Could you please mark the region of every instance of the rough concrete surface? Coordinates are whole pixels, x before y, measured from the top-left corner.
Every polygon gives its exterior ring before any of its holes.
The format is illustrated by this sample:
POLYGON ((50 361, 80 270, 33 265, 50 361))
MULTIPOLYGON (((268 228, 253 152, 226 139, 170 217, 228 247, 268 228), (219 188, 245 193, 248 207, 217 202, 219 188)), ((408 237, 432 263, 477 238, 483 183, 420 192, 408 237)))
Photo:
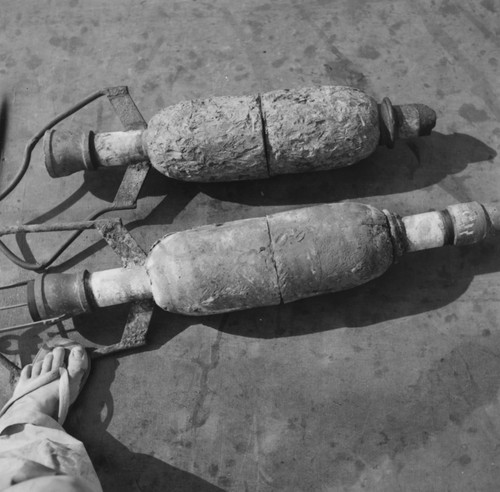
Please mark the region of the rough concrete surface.
MULTIPOLYGON (((114 491, 390 491, 495 491, 500 483, 500 334, 499 321, 500 238, 476 246, 428 251, 405 256, 383 276, 359 288, 276 307, 196 319, 155 311, 146 349, 97 361, 87 386, 69 418, 68 429, 85 441, 105 490, 114 491)), ((393 150, 381 148, 363 162, 341 170, 238 183, 188 184, 150 174, 135 211, 120 214, 145 250, 161 235, 194 226, 262 215, 314 203, 355 200, 404 214, 443 208, 458 201, 499 201, 500 102, 499 65, 500 6, 493 0, 452 2, 447 0, 310 0, 239 0, 119 1, 3 0, 0 21, 0 67, 2 96, 0 184, 4 185, 19 166, 25 142, 50 118, 92 91, 105 86, 127 85, 146 120, 164 106, 192 98, 247 94, 308 85, 341 84, 358 87, 379 101, 388 95, 394 104, 422 102, 436 110, 439 122, 430 137, 397 143, 393 150)), ((111 202, 122 175, 114 171, 50 179, 38 149, 23 183, 0 206, 1 224, 82 219, 98 206, 111 202)), ((63 322, 67 335, 101 343, 117 341, 127 312, 122 307, 63 322)), ((66 254, 60 271, 119 267, 119 261, 94 231, 87 231, 66 254)), ((27 364, 41 342, 59 330, 55 327, 0 334, 0 351, 18 363, 27 364)), ((63 124, 65 129, 121 130, 107 102, 101 99, 63 124)), ((6 243, 29 258, 44 259, 67 233, 9 238, 6 243)), ((0 257, 2 283, 35 277, 0 257)), ((26 311, 2 311, 1 326, 28 320, 26 311)), ((3 402, 10 393, 8 374, 0 372, 0 397, 3 402)), ((1 293, 4 305, 22 298, 23 292, 1 293)))

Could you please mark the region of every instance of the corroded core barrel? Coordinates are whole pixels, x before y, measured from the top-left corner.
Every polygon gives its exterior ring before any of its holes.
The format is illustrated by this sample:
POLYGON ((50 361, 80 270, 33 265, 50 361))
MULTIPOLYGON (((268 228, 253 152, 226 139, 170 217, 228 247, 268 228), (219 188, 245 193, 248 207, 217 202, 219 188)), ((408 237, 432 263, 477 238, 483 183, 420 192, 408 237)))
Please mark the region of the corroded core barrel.
POLYGON ((203 100, 184 101, 164 109, 152 118, 146 130, 94 134, 48 131, 44 139, 45 161, 50 175, 54 177, 67 175, 77 171, 125 165, 147 160, 160 172, 172 178, 188 181, 229 181, 265 178, 280 174, 326 170, 349 165, 370 155, 380 143, 391 147, 396 139, 429 134, 435 124, 436 116, 433 110, 421 104, 393 106, 387 98, 379 105, 362 91, 350 87, 324 86, 320 87, 274 91, 259 95, 219 97, 203 100))
POLYGON ((380 210, 363 204, 345 203, 300 209, 264 217, 205 227, 166 236, 153 247, 146 262, 146 268, 151 280, 153 298, 160 307, 168 311, 194 315, 217 313, 294 301, 298 299, 354 287, 381 275, 392 263, 394 258, 387 218, 380 210))
POLYGON ((472 202, 449 206, 444 211, 424 213, 401 218, 394 214, 364 204, 344 203, 303 208, 267 216, 202 227, 165 236, 152 247, 144 266, 77 274, 51 274, 41 277, 30 286, 28 297, 31 315, 36 319, 89 311, 93 309, 136 300, 152 299, 164 310, 190 315, 213 314, 288 302, 316 295, 348 289, 365 283, 383 274, 400 254, 449 245, 466 245, 482 241, 491 230, 500 231, 500 210, 495 206, 472 202))

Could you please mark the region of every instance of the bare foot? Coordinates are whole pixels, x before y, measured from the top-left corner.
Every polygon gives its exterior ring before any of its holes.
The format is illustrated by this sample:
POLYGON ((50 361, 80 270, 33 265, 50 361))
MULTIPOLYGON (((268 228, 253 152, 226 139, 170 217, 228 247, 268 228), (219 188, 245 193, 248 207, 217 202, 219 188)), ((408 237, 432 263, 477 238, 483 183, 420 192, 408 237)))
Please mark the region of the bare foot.
MULTIPOLYGON (((8 415, 21 409, 29 407, 57 419, 59 406, 59 378, 50 382, 21 397, 9 407, 4 415, 8 415)), ((59 368, 64 367, 66 350, 62 347, 56 347, 42 359, 33 364, 29 364, 23 368, 17 385, 13 394, 13 399, 21 395, 31 386, 37 382, 38 377, 40 381, 50 373, 59 373, 59 368)), ((73 403, 78 395, 82 381, 88 367, 88 359, 82 346, 74 346, 70 351, 67 362, 67 368, 69 379, 69 403, 73 403)))

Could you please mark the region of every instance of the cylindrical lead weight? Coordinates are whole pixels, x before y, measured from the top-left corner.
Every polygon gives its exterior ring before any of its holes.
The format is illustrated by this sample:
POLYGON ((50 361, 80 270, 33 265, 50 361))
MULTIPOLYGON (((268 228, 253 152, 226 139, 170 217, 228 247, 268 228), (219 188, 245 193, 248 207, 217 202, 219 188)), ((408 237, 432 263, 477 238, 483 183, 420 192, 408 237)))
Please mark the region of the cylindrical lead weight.
POLYGON ((393 250, 386 216, 380 211, 367 205, 350 203, 342 203, 304 208, 255 219, 250 219, 214 226, 203 227, 166 236, 155 244, 148 255, 146 267, 151 280, 153 299, 164 310, 190 315, 211 314, 287 302, 328 292, 333 292, 359 285, 381 275, 393 261, 393 250))
POLYGON ((157 170, 169 177, 187 181, 230 181, 266 178, 274 175, 332 169, 349 165, 370 155, 378 144, 392 146, 395 139, 429 134, 435 124, 436 114, 429 108, 420 104, 392 106, 386 97, 380 107, 371 97, 354 88, 337 86, 325 86, 273 91, 260 95, 218 97, 202 100, 185 101, 163 109, 151 119, 146 130, 95 134, 77 134, 49 131, 44 140, 46 166, 52 176, 63 176, 77 171, 135 163, 148 159, 157 170))
POLYGON ((367 205, 349 202, 297 209, 269 216, 202 227, 165 236, 154 244, 143 266, 129 269, 116 269, 90 274, 49 274, 30 284, 29 297, 30 312, 35 319, 89 311, 93 308, 151 298, 164 310, 191 315, 214 314, 292 301, 323 293, 334 292, 360 285, 383 274, 399 254, 449 244, 462 244, 465 236, 468 244, 482 240, 490 230, 500 230, 500 212, 496 206, 482 205, 475 202, 448 207, 445 211, 421 214, 401 219, 395 215, 367 205))

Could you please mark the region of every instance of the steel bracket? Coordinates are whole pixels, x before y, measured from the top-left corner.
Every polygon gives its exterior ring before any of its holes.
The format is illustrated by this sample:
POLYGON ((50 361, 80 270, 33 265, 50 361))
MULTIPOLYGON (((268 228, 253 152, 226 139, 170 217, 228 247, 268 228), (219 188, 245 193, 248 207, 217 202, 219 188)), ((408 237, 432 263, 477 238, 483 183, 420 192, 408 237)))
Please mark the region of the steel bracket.
MULTIPOLYGON (((14 226, 3 231, 0 230, 0 235, 11 233, 13 229, 28 232, 42 232, 68 230, 84 230, 94 228, 98 231, 110 247, 120 258, 124 269, 143 265, 147 257, 146 254, 123 224, 121 218, 110 218, 90 221, 56 224, 38 224, 22 226, 14 226)), ((153 312, 154 304, 153 300, 143 300, 131 303, 121 340, 117 343, 111 345, 96 347, 88 347, 93 358, 99 357, 120 351, 129 350, 146 345, 146 338, 153 312)), ((48 326, 53 325, 67 318, 67 316, 42 320, 31 323, 3 328, 1 328, 0 332, 11 331, 37 325, 48 326)), ((20 369, 2 354, 0 354, 0 365, 4 366, 15 375, 19 375, 20 369)), ((21 282, 3 287, 3 289, 12 288, 24 285, 28 282, 21 282)))
MULTIPOLYGON (((120 342, 112 345, 100 347, 91 352, 93 357, 97 357, 120 351, 128 350, 146 345, 146 337, 153 311, 154 305, 153 300, 145 300, 143 301, 136 301, 131 304, 128 316, 120 342)), ((101 234, 108 244, 121 259, 124 268, 143 265, 147 256, 119 219, 115 220, 106 220, 96 221, 96 228, 101 234)))
MULTIPOLYGON (((148 128, 146 122, 131 97, 127 86, 118 86, 105 89, 106 94, 115 112, 126 130, 136 130, 148 128)), ((114 200, 113 204, 117 209, 132 206, 135 208, 138 195, 142 186, 151 167, 150 161, 144 161, 134 165, 128 166, 114 200)))

